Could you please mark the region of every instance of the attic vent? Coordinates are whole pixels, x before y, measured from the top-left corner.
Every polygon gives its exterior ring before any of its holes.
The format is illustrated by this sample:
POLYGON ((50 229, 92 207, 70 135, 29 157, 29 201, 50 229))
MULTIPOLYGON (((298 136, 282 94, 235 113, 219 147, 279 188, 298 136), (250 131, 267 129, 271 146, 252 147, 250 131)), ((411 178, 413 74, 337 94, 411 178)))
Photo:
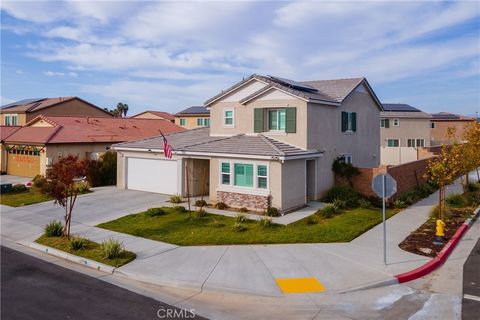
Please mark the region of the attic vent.
POLYGON ((75 119, 75 122, 80 123, 81 121, 77 119, 76 121, 75 119))
POLYGON ((135 125, 133 125, 133 128, 139 128, 135 125))

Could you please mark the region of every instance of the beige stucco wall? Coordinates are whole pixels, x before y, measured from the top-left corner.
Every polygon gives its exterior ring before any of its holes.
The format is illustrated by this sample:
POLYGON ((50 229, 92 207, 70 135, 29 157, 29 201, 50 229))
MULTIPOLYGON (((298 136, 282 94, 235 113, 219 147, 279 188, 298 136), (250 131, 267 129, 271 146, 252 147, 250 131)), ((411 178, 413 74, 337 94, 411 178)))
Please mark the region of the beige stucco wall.
POLYGON ((408 147, 391 147, 381 146, 381 165, 396 165, 418 160, 419 160, 418 148, 408 147))
POLYGON ((152 113, 147 112, 145 113, 144 113, 137 115, 131 118, 148 119, 164 119, 164 118, 152 113))
POLYGON ((307 128, 305 124, 307 116, 307 102, 293 97, 291 99, 275 100, 255 100, 250 103, 243 105, 237 102, 220 102, 216 103, 211 106, 211 135, 233 135, 243 133, 254 134, 254 108, 277 108, 296 107, 296 112, 297 122, 296 133, 285 133, 261 132, 263 134, 302 148, 307 148, 307 128), (223 116, 226 109, 234 111, 234 127, 228 127, 223 125, 224 121, 223 116))
POLYGON ((207 116, 184 116, 182 117, 175 117, 175 124, 179 125, 180 127, 180 119, 185 119, 186 121, 184 126, 181 127, 188 129, 187 130, 198 128, 204 126, 198 126, 197 123, 197 119, 208 119, 211 117, 207 116))
POLYGON ((390 119, 390 128, 380 128, 380 140, 381 146, 387 146, 387 139, 400 139, 400 147, 407 147, 407 139, 425 139, 425 147, 430 146, 430 132, 431 132, 429 119, 415 119, 407 118, 385 117, 381 117, 390 119), (399 119, 399 126, 393 126, 393 120, 394 118, 399 119))
POLYGON ((442 143, 451 142, 452 140, 461 141, 463 140, 463 135, 465 130, 472 121, 438 121, 430 120, 435 123, 435 128, 431 129, 431 137, 432 145, 438 145, 442 143), (453 139, 447 139, 447 131, 449 127, 451 128, 455 128, 455 134, 453 139))

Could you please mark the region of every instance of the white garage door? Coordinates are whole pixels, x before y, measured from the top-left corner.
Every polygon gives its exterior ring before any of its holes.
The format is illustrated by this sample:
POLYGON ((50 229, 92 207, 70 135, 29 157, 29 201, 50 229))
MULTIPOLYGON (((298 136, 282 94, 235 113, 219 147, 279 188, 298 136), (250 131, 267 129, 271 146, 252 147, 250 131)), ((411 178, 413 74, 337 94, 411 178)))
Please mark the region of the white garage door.
POLYGON ((128 157, 127 160, 127 166, 126 170, 127 176, 127 187, 128 189, 152 192, 167 194, 174 194, 178 193, 178 166, 177 161, 155 159, 135 158, 128 157))

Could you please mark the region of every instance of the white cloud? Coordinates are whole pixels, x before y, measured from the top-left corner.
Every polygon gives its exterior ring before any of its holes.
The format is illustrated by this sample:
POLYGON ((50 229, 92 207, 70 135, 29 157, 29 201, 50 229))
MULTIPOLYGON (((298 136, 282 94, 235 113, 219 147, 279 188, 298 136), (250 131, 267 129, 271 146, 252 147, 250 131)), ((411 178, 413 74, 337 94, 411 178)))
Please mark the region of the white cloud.
POLYGON ((64 76, 77 77, 78 75, 78 74, 74 72, 66 72, 68 73, 63 72, 47 71, 45 71, 44 74, 45 76, 52 77, 66 77, 64 76))

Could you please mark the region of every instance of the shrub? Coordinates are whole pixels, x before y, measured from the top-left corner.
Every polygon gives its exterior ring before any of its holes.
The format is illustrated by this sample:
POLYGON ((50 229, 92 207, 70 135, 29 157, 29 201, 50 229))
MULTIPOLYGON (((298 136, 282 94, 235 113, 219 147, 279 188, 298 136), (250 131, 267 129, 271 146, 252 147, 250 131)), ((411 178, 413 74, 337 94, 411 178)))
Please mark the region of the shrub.
POLYGON ((201 218, 205 217, 207 213, 206 212, 206 211, 201 209, 197 211, 195 211, 195 217, 197 218, 201 218))
POLYGON ((364 209, 368 209, 372 208, 372 204, 368 200, 361 198, 358 202, 359 207, 364 209))
POLYGON ((218 202, 215 204, 215 208, 216 208, 220 210, 225 210, 229 208, 229 206, 223 202, 218 202))
POLYGON ((271 217, 276 217, 280 216, 280 213, 278 209, 274 207, 270 207, 265 211, 265 215, 271 217))
POLYGON ((87 244, 87 240, 86 239, 79 236, 74 236, 70 238, 70 249, 75 251, 78 250, 83 249, 85 248, 87 244))
POLYGON ((23 192, 27 192, 28 191, 27 187, 23 184, 15 184, 14 186, 13 184, 12 191, 15 192, 19 193, 23 192))
POLYGON ((145 215, 146 215, 151 217, 158 216, 165 214, 165 210, 162 208, 149 208, 146 212, 145 210, 145 215))
POLYGON ((196 200, 195 205, 197 207, 202 207, 207 206, 207 202, 204 200, 196 200))
POLYGON ((364 198, 369 201, 371 205, 378 208, 382 208, 383 202, 381 198, 377 196, 369 196, 364 198))
POLYGON ((236 218, 235 218, 237 223, 242 223, 247 221, 247 214, 239 212, 239 213, 236 214, 236 218))
POLYGON ((177 194, 170 196, 170 202, 173 203, 177 204, 182 202, 183 199, 181 195, 177 194))
POLYGON ((114 238, 110 238, 106 240, 104 240, 101 244, 101 250, 104 258, 107 259, 113 259, 117 258, 123 253, 124 249, 123 243, 118 240, 112 239, 114 238))
POLYGON ((272 219, 269 217, 262 217, 258 222, 261 228, 264 229, 269 228, 272 224, 272 219))
POLYGON ((332 205, 336 207, 337 210, 340 210, 346 208, 346 201, 341 199, 335 199, 332 201, 332 205))
POLYGON ((399 199, 398 199, 396 200, 395 200, 393 204, 395 208, 403 209, 404 208, 408 207, 407 203, 406 203, 403 201, 399 199))
POLYGON ((243 207, 239 209, 239 212, 246 213, 250 212, 249 211, 246 207, 243 207))
POLYGON ((178 206, 174 206, 173 208, 175 212, 180 213, 186 213, 187 211, 185 207, 184 206, 176 205, 178 206))
POLYGON ((328 204, 323 208, 317 211, 317 215, 318 214, 322 217, 327 219, 332 217, 338 212, 334 205, 328 204))
POLYGON ((306 225, 313 225, 318 223, 318 221, 314 215, 310 215, 312 216, 308 216, 305 220, 306 225))
POLYGON ((95 187, 99 186, 116 185, 116 180, 117 158, 116 152, 108 151, 98 160, 84 160, 87 168, 86 176, 88 181, 90 185, 95 187))
POLYGON ((89 186, 88 182, 77 182, 74 187, 78 193, 86 193, 90 191, 90 184, 89 186))
POLYGON ((342 200, 345 201, 346 206, 349 207, 356 207, 358 204, 359 199, 361 198, 358 192, 357 192, 353 189, 349 187, 339 186, 335 186, 329 190, 326 195, 326 201, 328 202, 332 202, 336 199, 342 200))
POLYGON ((445 199, 446 203, 449 207, 456 208, 460 208, 465 206, 466 205, 465 201, 466 202, 462 195, 458 194, 452 194, 445 199))
POLYGON ((37 175, 33 178, 32 183, 33 181, 33 186, 39 188, 39 189, 43 189, 47 183, 47 181, 45 177, 41 175, 37 175))
POLYGON ((45 236, 50 237, 59 237, 63 235, 63 226, 61 222, 56 220, 53 220, 45 226, 44 230, 45 236))
POLYGON ((234 231, 241 232, 245 231, 246 230, 248 229, 242 224, 244 223, 235 222, 237 223, 234 223, 233 227, 234 231))
POLYGON ((469 183, 467 186, 467 190, 471 192, 475 192, 480 190, 480 184, 478 183, 469 183))
POLYGON ((224 223, 217 219, 214 219, 211 224, 213 227, 217 228, 221 228, 225 226, 225 223, 224 223))

